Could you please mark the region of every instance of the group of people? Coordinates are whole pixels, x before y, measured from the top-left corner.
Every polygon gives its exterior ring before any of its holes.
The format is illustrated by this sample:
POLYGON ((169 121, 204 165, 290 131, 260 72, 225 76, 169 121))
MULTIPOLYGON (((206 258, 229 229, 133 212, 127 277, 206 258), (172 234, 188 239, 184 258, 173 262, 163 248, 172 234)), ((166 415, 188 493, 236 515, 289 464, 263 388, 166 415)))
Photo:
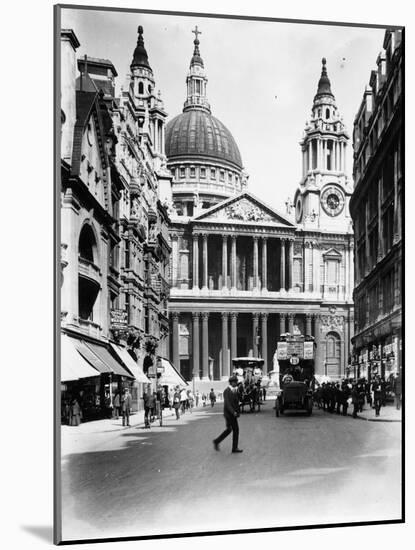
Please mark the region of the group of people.
MULTIPOLYGON (((121 415, 123 426, 130 426, 130 415, 132 407, 132 398, 128 388, 126 388, 121 392, 117 391, 112 399, 109 390, 105 392, 104 398, 101 402, 101 413, 106 418, 114 418, 118 419, 121 415)), ((86 407, 88 410, 89 401, 82 399, 82 395, 65 398, 62 403, 62 422, 72 426, 76 426, 80 425, 84 415, 82 409, 86 407)))
POLYGON ((386 404, 386 398, 388 389, 394 392, 396 404, 396 409, 400 408, 402 388, 400 374, 387 384, 384 379, 378 375, 374 375, 370 382, 365 378, 361 378, 357 380, 351 379, 349 380, 345 379, 340 382, 324 382, 314 391, 314 401, 318 407, 331 413, 347 415, 349 404, 353 407, 352 417, 356 418, 359 412, 362 412, 365 405, 366 404, 375 409, 375 415, 380 416, 381 407, 386 404))

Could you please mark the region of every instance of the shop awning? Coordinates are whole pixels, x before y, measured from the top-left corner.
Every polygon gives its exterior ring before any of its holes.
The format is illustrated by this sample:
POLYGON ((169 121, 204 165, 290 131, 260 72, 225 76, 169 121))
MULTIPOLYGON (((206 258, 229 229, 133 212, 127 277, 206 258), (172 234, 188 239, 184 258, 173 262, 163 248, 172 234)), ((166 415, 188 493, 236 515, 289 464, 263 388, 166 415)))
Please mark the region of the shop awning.
POLYGON ((61 376, 60 378, 61 382, 67 382, 77 380, 84 378, 95 377, 101 374, 87 362, 78 352, 72 340, 63 333, 61 336, 61 376))
POLYGON ((122 347, 115 344, 111 343, 112 348, 125 365, 133 374, 138 383, 150 383, 150 381, 144 373, 141 367, 134 360, 125 348, 122 347))
POLYGON ((79 353, 96 369, 102 374, 108 373, 112 372, 109 366, 108 367, 104 361, 99 357, 82 341, 74 339, 70 339, 74 342, 79 353))
POLYGON ((162 358, 158 358, 158 363, 161 364, 160 366, 164 367, 164 371, 160 377, 159 382, 161 385, 184 386, 188 385, 184 378, 180 374, 170 362, 166 359, 162 358))
POLYGON ((85 344, 105 365, 109 368, 112 373, 126 377, 130 378, 134 378, 130 371, 121 365, 110 353, 106 347, 93 343, 89 342, 85 342, 85 344))

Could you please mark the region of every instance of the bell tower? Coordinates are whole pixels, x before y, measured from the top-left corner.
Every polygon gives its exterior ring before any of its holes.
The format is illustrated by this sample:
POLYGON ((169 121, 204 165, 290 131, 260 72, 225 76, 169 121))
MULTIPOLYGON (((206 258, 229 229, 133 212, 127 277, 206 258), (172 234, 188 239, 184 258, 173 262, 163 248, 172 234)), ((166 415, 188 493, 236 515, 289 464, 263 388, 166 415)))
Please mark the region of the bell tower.
POLYGON ((208 112, 209 114, 211 112, 209 103, 207 99, 206 90, 208 80, 205 73, 203 60, 200 55, 198 34, 202 34, 197 27, 192 31, 195 35, 194 46, 194 50, 186 80, 187 88, 187 97, 185 102, 183 111, 197 108, 208 112))
POLYGON ((348 231, 350 227, 349 200, 352 190, 352 186, 346 174, 346 160, 347 146, 349 138, 342 118, 339 113, 328 75, 326 59, 323 57, 321 74, 313 102, 310 120, 306 124, 303 137, 300 143, 302 152, 302 177, 294 199, 296 222, 310 228, 348 231))

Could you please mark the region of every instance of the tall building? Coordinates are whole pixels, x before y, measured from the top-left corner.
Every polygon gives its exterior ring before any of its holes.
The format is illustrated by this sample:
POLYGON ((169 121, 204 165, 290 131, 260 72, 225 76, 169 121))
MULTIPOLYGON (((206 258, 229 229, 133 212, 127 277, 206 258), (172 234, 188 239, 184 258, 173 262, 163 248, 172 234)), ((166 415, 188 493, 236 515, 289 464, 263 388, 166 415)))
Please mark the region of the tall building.
POLYGON ((166 146, 167 164, 173 176, 171 201, 174 207, 170 232, 172 238, 170 307, 171 315, 170 355, 173 363, 189 381, 193 378, 200 388, 227 378, 231 369, 231 357, 261 354, 265 361, 266 370, 272 370, 272 360, 279 335, 288 331, 314 335, 318 346, 317 372, 339 377, 346 371, 353 316, 352 291, 353 287, 352 236, 349 202, 352 189, 345 172, 345 162, 348 137, 338 112, 327 74, 325 59, 313 104, 311 118, 305 130, 302 145, 303 177, 295 194, 296 221, 278 212, 248 191, 248 180, 236 141, 224 124, 213 116, 207 97, 207 79, 196 26, 193 55, 186 81, 186 97, 183 112, 169 122, 166 129, 166 146))
POLYGON ((402 346, 402 258, 403 154, 402 43, 402 30, 391 31, 387 30, 384 37, 383 50, 377 58, 377 68, 371 72, 369 85, 365 89, 362 101, 354 121, 354 172, 355 186, 350 206, 354 224, 355 256, 355 277, 356 285, 354 290, 355 316, 355 335, 353 339, 353 367, 357 375, 369 377, 375 372, 387 377, 392 373, 396 374, 402 366, 401 350, 402 346))
POLYGON ((118 98, 115 92, 116 70, 111 61, 86 56, 77 60, 75 53, 80 44, 72 30, 62 30, 61 132, 62 166, 61 190, 62 348, 62 366, 70 366, 75 360, 79 362, 78 376, 68 380, 69 372, 65 371, 65 391, 82 392, 85 409, 87 400, 97 408, 103 403, 107 390, 112 395, 126 385, 130 385, 136 406, 140 405, 141 389, 137 383, 148 382, 141 369, 152 362, 144 360, 156 354, 165 355, 168 332, 167 304, 169 292, 170 239, 168 229, 170 221, 167 209, 160 200, 164 187, 171 188, 171 176, 167 170, 164 149, 164 129, 166 114, 160 94, 156 92, 154 77, 144 45, 143 28, 138 27, 138 38, 126 84, 118 98))

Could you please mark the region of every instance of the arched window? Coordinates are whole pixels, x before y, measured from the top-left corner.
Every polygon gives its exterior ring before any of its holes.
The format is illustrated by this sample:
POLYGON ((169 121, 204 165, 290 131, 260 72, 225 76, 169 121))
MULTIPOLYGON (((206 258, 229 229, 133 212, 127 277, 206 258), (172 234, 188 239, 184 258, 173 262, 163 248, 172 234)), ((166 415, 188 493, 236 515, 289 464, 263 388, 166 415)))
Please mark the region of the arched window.
POLYGON ((326 119, 329 119, 330 117, 330 109, 327 108, 326 111, 326 119))
POLYGON ((339 335, 335 332, 328 332, 326 339, 326 374, 334 378, 340 376, 341 372, 341 341, 339 335))
POLYGON ((92 229, 87 223, 82 229, 80 234, 79 241, 79 258, 92 262, 94 262, 94 248, 96 248, 96 242, 94 234, 92 229))
POLYGON ((138 92, 139 94, 143 94, 144 92, 144 87, 143 82, 139 82, 138 87, 138 92))

